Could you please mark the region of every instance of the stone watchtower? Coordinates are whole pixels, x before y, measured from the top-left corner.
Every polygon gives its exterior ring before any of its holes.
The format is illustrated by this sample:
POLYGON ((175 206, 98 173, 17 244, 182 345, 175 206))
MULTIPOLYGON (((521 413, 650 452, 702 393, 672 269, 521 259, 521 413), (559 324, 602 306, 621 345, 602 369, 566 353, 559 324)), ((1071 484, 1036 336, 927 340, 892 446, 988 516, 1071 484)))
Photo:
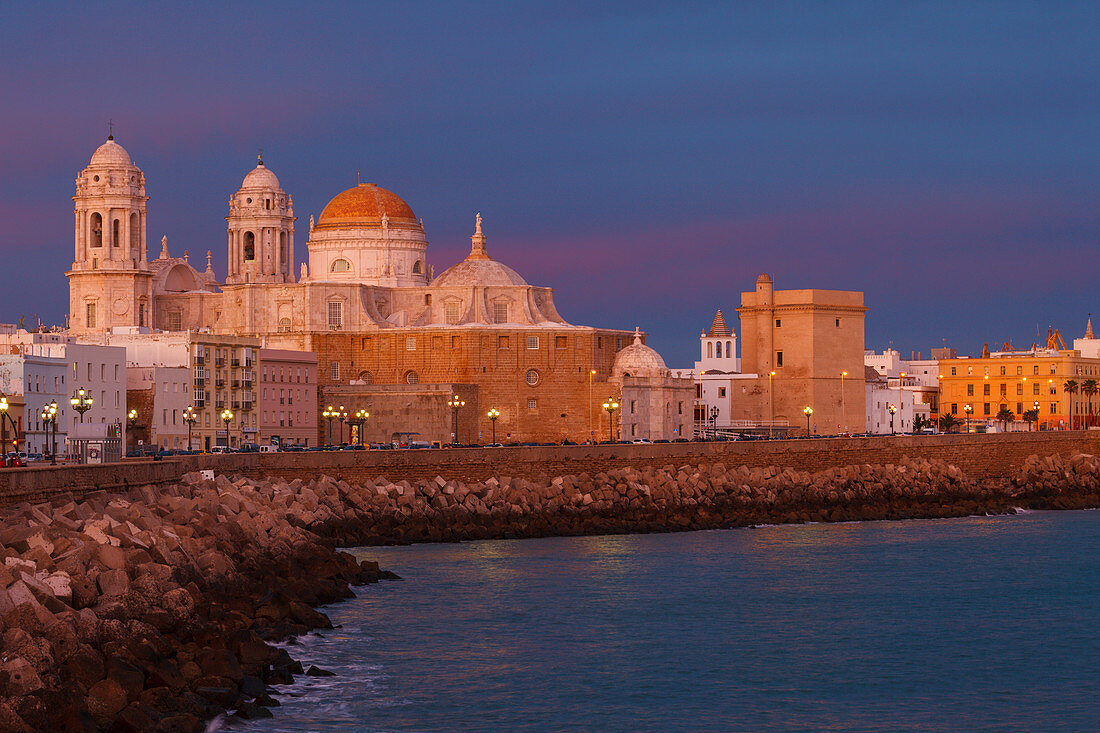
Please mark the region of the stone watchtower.
POLYGON ((291 197, 281 189, 278 179, 259 158, 256 167, 246 175, 238 192, 230 198, 228 217, 228 269, 226 285, 249 283, 293 283, 294 252, 293 248, 294 218, 291 197))
POLYGON ((80 333, 103 332, 115 327, 147 327, 151 325, 152 289, 153 274, 147 263, 146 238, 146 196, 144 174, 132 161, 126 150, 111 137, 94 152, 89 165, 77 176, 74 196, 75 222, 74 230, 75 254, 71 269, 66 273, 70 284, 70 330, 80 333))

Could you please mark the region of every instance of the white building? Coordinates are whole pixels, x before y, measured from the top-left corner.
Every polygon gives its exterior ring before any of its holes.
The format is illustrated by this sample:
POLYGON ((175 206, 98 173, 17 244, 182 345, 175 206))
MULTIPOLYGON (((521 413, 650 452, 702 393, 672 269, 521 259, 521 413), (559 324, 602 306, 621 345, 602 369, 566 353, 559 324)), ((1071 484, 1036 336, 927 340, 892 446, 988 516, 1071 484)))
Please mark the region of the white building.
POLYGON ((13 353, 8 355, 8 368, 18 371, 21 377, 12 372, 4 393, 23 393, 25 402, 28 450, 36 452, 46 444, 45 431, 41 418, 42 407, 55 401, 58 405, 57 418, 57 444, 59 451, 65 452, 65 440, 73 431, 73 425, 80 422, 120 426, 124 423, 126 392, 125 349, 114 347, 81 343, 66 334, 29 332, 10 326, 0 327, 0 344, 13 353), (83 415, 71 406, 70 401, 81 388, 91 403, 83 415), (24 357, 22 363, 18 364, 17 356, 24 357), (22 380, 22 391, 15 388, 22 380), (60 363, 62 370, 59 374, 57 368, 60 363))
POLYGON ((918 355, 911 355, 917 358, 903 359, 895 349, 888 349, 880 354, 868 349, 864 352, 865 366, 874 369, 877 374, 886 377, 891 388, 905 390, 911 393, 910 400, 914 406, 915 413, 926 420, 931 420, 932 416, 938 413, 939 391, 939 363, 937 359, 923 359, 918 355))
POLYGON ((737 395, 743 393, 751 380, 756 378, 757 374, 744 374, 740 372, 741 361, 737 354, 737 336, 728 326, 721 311, 718 310, 709 329, 700 334, 700 358, 692 369, 673 370, 673 375, 678 378, 694 380, 695 394, 693 414, 696 435, 704 435, 711 430, 726 430, 737 427, 732 418, 732 405, 737 395))
POLYGON ((865 370, 866 390, 866 431, 871 434, 912 433, 914 418, 917 413, 914 408, 914 391, 900 386, 898 379, 890 380, 880 374, 873 367, 867 366, 865 370))

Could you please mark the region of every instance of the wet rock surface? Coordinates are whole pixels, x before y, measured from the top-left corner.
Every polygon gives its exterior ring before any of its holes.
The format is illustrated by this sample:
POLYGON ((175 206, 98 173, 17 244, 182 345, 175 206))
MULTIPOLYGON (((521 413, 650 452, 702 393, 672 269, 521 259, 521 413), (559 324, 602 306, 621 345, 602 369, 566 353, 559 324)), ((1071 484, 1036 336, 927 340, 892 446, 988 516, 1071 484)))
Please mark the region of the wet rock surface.
POLYGON ((335 548, 344 545, 720 528, 765 523, 942 517, 1009 512, 1015 507, 1065 509, 1100 506, 1100 459, 1080 453, 1067 458, 1032 456, 1013 480, 977 482, 946 462, 921 459, 876 466, 852 466, 813 473, 710 463, 563 475, 538 482, 503 476, 472 484, 436 478, 413 483, 381 477, 354 485, 325 475, 313 480, 254 480, 221 476, 212 481, 190 473, 177 484, 9 506, 0 517, 0 731, 199 731, 216 714, 254 719, 272 715, 279 688, 299 675, 328 675, 326 670, 304 667, 274 642, 332 624, 316 607, 351 597, 350 586, 397 577, 335 548))

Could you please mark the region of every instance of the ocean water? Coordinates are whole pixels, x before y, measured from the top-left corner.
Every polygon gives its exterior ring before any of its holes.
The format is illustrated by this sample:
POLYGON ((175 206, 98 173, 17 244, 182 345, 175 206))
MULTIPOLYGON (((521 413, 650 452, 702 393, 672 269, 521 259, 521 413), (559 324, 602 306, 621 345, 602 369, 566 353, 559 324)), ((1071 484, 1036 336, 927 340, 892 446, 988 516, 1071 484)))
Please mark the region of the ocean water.
POLYGON ((303 678, 282 690, 275 719, 245 726, 261 731, 978 731, 1100 731, 1100 512, 1088 511, 942 520, 796 525, 685 533, 435 544, 355 550, 405 578, 360 589, 357 598, 325 609, 339 629, 307 637, 289 649, 299 659, 339 673, 333 678, 303 678))

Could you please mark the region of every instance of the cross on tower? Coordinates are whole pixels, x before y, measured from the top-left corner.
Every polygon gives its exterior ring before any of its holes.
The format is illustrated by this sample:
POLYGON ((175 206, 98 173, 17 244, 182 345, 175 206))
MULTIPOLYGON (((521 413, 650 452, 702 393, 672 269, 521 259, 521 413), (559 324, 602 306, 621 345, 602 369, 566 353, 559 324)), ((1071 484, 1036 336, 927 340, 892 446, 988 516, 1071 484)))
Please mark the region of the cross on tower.
POLYGON ((263 150, 262 148, 258 148, 258 163, 262 165, 263 164, 262 157, 263 150))
POLYGON ((113 119, 109 119, 108 122, 109 134, 108 138, 109 140, 113 140, 113 119))

